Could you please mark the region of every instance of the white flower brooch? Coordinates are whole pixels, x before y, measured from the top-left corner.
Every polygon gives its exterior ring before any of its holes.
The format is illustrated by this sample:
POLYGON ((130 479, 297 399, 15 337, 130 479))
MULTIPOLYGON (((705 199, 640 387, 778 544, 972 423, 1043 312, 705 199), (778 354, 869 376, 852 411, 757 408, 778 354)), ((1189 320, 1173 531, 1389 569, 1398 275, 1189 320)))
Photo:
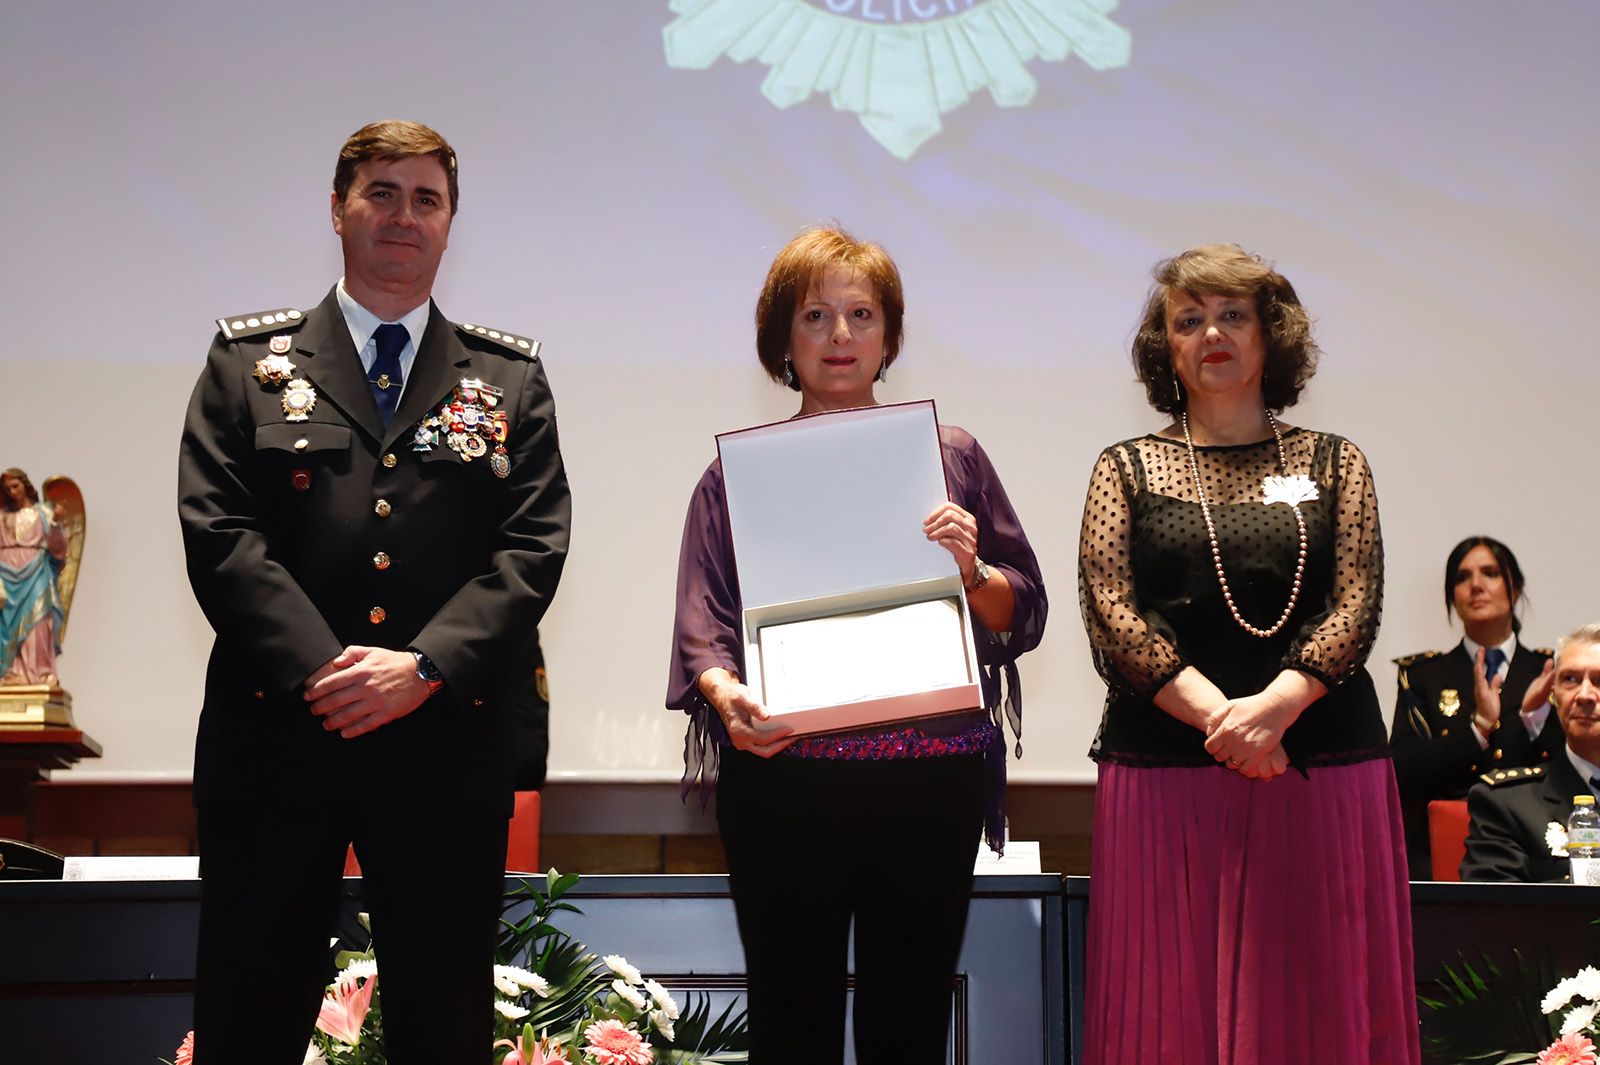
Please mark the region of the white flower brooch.
POLYGON ((1263 504, 1270 505, 1277 503, 1284 503, 1294 506, 1304 502, 1314 501, 1319 498, 1317 486, 1304 473, 1291 476, 1270 475, 1263 479, 1263 504))
POLYGON ((1545 832, 1545 840, 1553 857, 1568 857, 1567 847, 1568 837, 1564 826, 1558 822, 1553 821, 1548 823, 1545 832))

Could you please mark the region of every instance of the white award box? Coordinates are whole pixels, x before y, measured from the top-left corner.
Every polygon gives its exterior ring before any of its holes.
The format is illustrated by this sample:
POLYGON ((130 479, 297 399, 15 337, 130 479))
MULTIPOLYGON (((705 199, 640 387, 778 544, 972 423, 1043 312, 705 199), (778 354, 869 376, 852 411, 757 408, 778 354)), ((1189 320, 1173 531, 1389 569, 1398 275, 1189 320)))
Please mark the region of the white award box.
POLYGON ((718 435, 717 439, 743 609, 746 681, 774 718, 804 734, 838 731, 980 708, 981 690, 972 624, 958 566, 947 549, 927 539, 921 523, 947 496, 934 404, 922 401, 825 413, 718 435))

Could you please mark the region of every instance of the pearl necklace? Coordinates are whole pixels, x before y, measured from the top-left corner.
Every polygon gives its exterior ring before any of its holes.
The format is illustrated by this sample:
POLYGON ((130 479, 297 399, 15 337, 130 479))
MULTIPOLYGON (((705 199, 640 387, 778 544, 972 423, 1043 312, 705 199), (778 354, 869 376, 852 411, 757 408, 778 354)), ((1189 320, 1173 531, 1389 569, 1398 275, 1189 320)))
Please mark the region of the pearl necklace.
POLYGON ((1277 634, 1292 614, 1299 598, 1308 551, 1308 540, 1305 522, 1298 502, 1317 499, 1316 487, 1304 474, 1291 480, 1281 432, 1270 410, 1265 411, 1276 442, 1283 479, 1269 477, 1263 481, 1264 501, 1269 504, 1276 501, 1288 502, 1292 508, 1297 522, 1299 543, 1297 564, 1290 597, 1279 619, 1268 630, 1254 627, 1242 617, 1234 601, 1221 558, 1218 540, 1199 470, 1185 409, 1181 418, 1190 463, 1206 527, 1216 574, 1227 606, 1234 620, 1250 635, 1260 638, 1269 638, 1277 634), (1277 493, 1272 482, 1288 483, 1292 480, 1300 491, 1294 494, 1277 493))

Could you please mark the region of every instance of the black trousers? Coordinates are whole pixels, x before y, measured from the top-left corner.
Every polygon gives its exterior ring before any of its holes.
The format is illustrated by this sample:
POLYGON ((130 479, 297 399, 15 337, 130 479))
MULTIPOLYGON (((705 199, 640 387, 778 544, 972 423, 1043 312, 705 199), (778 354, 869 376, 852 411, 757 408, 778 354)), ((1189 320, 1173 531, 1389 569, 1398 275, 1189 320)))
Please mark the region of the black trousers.
POLYGON ((492 965, 503 891, 508 819, 498 815, 364 810, 360 793, 351 793, 348 810, 261 810, 228 806, 201 807, 198 820, 202 879, 195 1015, 195 1065, 301 1065, 332 969, 329 945, 339 912, 346 847, 353 841, 363 872, 363 892, 377 953, 385 1044, 391 1065, 467 1065, 492 1061, 493 1000, 492 965))
POLYGON ((858 1065, 936 1065, 946 1060, 953 981, 966 921, 984 805, 982 755, 864 762, 778 757, 770 760, 724 747, 717 790, 718 817, 746 959, 751 1065, 825 1065, 843 1060, 847 952, 853 918, 855 958, 854 1043, 858 1065))

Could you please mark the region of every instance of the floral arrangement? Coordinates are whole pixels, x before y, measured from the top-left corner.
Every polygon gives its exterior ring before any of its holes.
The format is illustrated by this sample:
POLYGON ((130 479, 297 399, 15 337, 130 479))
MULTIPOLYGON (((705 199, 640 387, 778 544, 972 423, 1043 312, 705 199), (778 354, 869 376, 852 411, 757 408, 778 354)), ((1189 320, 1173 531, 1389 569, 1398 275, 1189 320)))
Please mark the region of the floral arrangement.
POLYGON ((1536 1058, 1536 1065, 1597 1065, 1597 1050, 1590 1037, 1596 1034, 1596 1019, 1600 1012, 1600 970, 1588 965, 1573 976, 1563 979, 1544 996, 1540 1006, 1542 1014, 1549 1016, 1567 1007, 1575 998, 1583 1000, 1568 1010, 1562 1021, 1559 1037, 1536 1058))
POLYGON ((1594 1041, 1600 1033, 1600 968, 1589 966, 1558 981, 1548 960, 1532 964, 1520 952, 1514 951, 1515 971, 1504 972, 1489 958, 1481 957, 1476 965, 1463 961, 1459 967, 1445 966, 1441 982, 1443 998, 1421 994, 1424 1045, 1433 1059, 1475 1065, 1600 1065, 1600 1052, 1594 1041))
MULTIPOLYGON (((562 898, 579 880, 550 869, 542 889, 525 880, 513 900, 532 903, 520 922, 504 918, 495 957, 494 1050, 498 1065, 725 1065, 748 1062, 745 1015, 731 1004, 713 1020, 708 996, 691 997, 681 1006, 665 986, 647 977, 620 955, 597 957, 583 944, 556 928, 551 919, 556 912, 582 912, 562 898)), ((382 1038, 382 1007, 378 962, 370 940, 363 951, 340 950, 334 955, 338 973, 324 998, 303 1065, 388 1065, 382 1038)), ((191 1031, 167 1065, 191 1065, 193 1049, 191 1031)))

